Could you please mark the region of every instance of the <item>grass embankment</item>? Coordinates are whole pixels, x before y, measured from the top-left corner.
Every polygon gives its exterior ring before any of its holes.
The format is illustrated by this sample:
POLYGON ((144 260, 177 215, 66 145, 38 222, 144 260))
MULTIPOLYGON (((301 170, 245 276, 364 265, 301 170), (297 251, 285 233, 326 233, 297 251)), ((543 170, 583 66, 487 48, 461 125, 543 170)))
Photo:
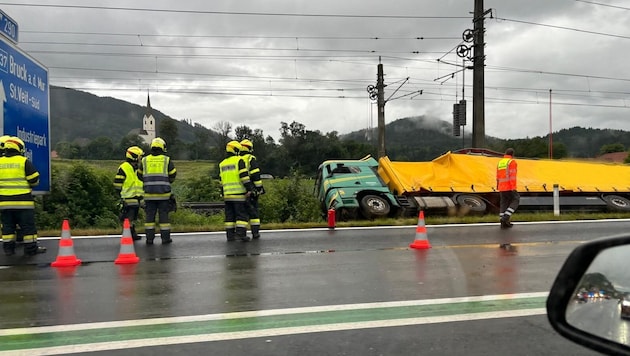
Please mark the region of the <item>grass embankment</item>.
MULTIPOLYGON (((211 171, 215 172, 217 168, 217 163, 213 161, 205 161, 201 160, 195 161, 185 161, 173 160, 177 170, 177 178, 182 180, 203 174, 210 174, 211 171)), ((53 159, 52 164, 61 169, 67 169, 78 162, 82 162, 94 168, 108 172, 110 172, 113 176, 124 159, 118 160, 80 160, 58 159, 53 159)))
MULTIPOLYGON (((513 217, 512 222, 524 222, 561 221, 616 219, 630 219, 630 212, 605 213, 583 212, 562 212, 558 217, 550 212, 525 212, 521 213, 517 212, 513 217)), ((472 216, 433 216, 425 213, 425 225, 463 224, 486 223, 498 223, 498 217, 494 215, 472 216)), ((338 222, 336 227, 398 226, 417 225, 418 218, 402 218, 400 219, 384 219, 338 222)), ((171 225, 173 233, 223 231, 222 214, 217 214, 217 223, 200 225, 171 225)), ((323 221, 304 223, 262 223, 261 230, 320 228, 327 228, 327 223, 323 221)), ((70 229, 73 236, 117 235, 121 233, 121 229, 70 229)), ((62 230, 45 230, 39 232, 39 236, 53 237, 60 236, 62 230)), ((140 222, 138 232, 143 233, 142 222, 140 222)))

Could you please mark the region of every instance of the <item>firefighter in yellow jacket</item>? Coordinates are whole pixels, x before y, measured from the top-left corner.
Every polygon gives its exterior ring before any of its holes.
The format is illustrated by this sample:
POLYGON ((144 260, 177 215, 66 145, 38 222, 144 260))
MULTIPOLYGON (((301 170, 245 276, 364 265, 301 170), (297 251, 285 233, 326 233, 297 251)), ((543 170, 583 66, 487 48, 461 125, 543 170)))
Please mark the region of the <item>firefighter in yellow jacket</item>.
POLYGON ((138 166, 144 153, 140 147, 136 146, 131 146, 126 151, 126 161, 120 165, 114 179, 114 187, 119 194, 121 199, 121 205, 120 221, 123 222, 128 219, 133 240, 140 240, 141 238, 137 233, 135 227, 135 222, 138 217, 139 211, 143 198, 143 182, 138 178, 137 173, 138 166))
POLYGON ((37 245, 37 231, 35 221, 35 206, 32 194, 32 188, 38 184, 40 175, 31 161, 25 157, 25 143, 17 137, 9 137, 4 144, 5 153, 0 158, 0 215, 2 223, 2 232, 3 248, 5 255, 10 256, 15 254, 17 225, 21 229, 24 245, 24 254, 30 256, 46 252, 46 248, 37 245))
POLYGON ((253 194, 258 194, 250 178, 245 162, 238 154, 242 148, 241 144, 237 141, 230 141, 226 146, 227 157, 219 164, 220 179, 223 198, 225 206, 224 210, 225 214, 224 224, 226 233, 227 241, 233 241, 238 238, 242 241, 249 241, 247 234, 248 216, 246 204, 246 200, 253 194))
POLYGON ((249 217, 249 223, 253 239, 260 239, 260 223, 261 225, 259 210, 259 204, 258 199, 260 195, 265 193, 261 177, 260 168, 257 160, 253 153, 253 144, 249 139, 245 139, 240 142, 242 148, 239 154, 244 160, 251 180, 255 187, 257 194, 253 194, 249 196, 246 202, 246 205, 249 217))
POLYGON ((152 140, 150 154, 142 158, 142 162, 138 168, 138 176, 143 183, 146 219, 145 220, 146 245, 153 245, 156 231, 156 215, 160 215, 158 222, 162 244, 169 244, 173 241, 170 236, 171 228, 169 218, 171 195, 171 184, 175 180, 177 172, 175 167, 170 157, 166 156, 166 142, 161 138, 158 137, 152 140))

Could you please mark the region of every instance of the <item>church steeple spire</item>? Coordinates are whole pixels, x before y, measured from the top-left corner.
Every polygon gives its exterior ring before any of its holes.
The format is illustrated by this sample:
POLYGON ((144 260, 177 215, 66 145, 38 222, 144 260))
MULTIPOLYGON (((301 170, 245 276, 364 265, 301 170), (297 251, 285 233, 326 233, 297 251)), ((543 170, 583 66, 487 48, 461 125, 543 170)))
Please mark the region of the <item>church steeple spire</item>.
POLYGON ((147 101, 146 112, 143 118, 143 123, 141 136, 143 140, 146 144, 150 143, 152 139, 156 138, 156 124, 155 119, 152 114, 152 110, 150 102, 150 96, 147 90, 147 101))
POLYGON ((147 92, 147 104, 146 108, 147 108, 146 116, 150 116, 152 114, 152 110, 151 108, 149 92, 147 92))

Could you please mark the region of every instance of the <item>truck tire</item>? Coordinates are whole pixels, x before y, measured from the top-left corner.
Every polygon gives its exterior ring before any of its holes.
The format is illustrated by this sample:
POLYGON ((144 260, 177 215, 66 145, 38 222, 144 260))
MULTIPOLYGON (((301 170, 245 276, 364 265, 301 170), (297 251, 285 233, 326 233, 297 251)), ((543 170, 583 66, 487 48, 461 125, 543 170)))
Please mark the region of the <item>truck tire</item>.
POLYGON ((456 197, 457 204, 463 209, 465 209, 470 212, 477 213, 485 213, 487 209, 487 205, 485 201, 480 197, 476 195, 465 194, 461 194, 456 197))
POLYGON ((363 214, 366 218, 383 217, 387 216, 390 213, 391 207, 390 203, 386 199, 379 196, 373 195, 365 195, 360 201, 360 206, 363 214))
POLYGON ((602 197, 610 209, 618 211, 630 211, 630 199, 627 198, 622 196, 616 195, 606 195, 602 197))

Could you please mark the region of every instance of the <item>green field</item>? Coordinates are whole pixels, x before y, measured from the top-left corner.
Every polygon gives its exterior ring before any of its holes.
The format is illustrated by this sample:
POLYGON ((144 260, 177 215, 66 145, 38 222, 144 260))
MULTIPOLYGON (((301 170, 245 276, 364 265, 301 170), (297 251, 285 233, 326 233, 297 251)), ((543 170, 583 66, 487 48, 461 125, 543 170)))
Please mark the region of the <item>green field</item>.
MULTIPOLYGON (((196 176, 211 174, 213 177, 218 175, 217 171, 218 163, 211 161, 182 161, 172 160, 177 170, 177 178, 182 180, 196 176)), ((84 163, 93 168, 109 172, 113 175, 115 174, 119 166, 124 160, 79 160, 53 159, 51 161, 51 165, 62 169, 67 168, 74 164, 80 162, 84 163)))

